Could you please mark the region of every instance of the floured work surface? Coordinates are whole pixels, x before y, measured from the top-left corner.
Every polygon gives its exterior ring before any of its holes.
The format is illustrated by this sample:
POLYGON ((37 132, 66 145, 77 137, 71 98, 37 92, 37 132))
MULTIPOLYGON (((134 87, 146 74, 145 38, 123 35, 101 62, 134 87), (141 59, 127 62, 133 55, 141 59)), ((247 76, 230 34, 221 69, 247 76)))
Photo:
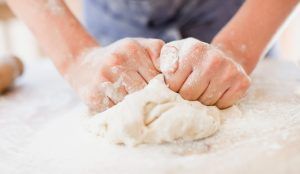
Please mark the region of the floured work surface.
POLYGON ((218 133, 214 136, 195 142, 158 145, 142 145, 135 148, 108 144, 85 131, 80 121, 85 109, 66 84, 59 76, 49 62, 43 62, 30 66, 24 78, 16 88, 14 92, 9 93, 5 96, 0 97, 0 173, 24 173, 37 174, 64 173, 68 174, 129 173, 220 173, 300 173, 300 97, 295 95, 295 91, 300 85, 300 68, 287 63, 272 60, 262 61, 253 75, 253 85, 247 98, 243 100, 239 106, 242 113, 241 116, 231 116, 223 117, 222 125, 218 133))

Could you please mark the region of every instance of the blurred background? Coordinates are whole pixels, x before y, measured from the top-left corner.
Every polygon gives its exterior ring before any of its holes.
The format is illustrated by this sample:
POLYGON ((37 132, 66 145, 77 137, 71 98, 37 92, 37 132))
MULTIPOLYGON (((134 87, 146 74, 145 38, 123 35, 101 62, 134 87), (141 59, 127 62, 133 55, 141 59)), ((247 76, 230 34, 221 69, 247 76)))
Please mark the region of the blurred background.
MULTIPOLYGON (((45 56, 43 52, 36 41, 34 37, 28 29, 22 22, 15 18, 3 0, 0 0, 0 55, 5 54, 12 53, 22 58, 22 60, 28 63, 32 61, 40 59, 45 56)), ((295 62, 300 64, 300 7, 298 7, 280 32, 273 47, 275 52, 270 56, 277 58, 295 62)), ((66 0, 66 2, 78 19, 81 20, 81 13, 82 5, 81 0, 66 0)))
MULTIPOLYGON (((29 63, 32 61, 40 59, 46 57, 42 50, 39 46, 36 40, 33 35, 24 23, 23 23, 14 16, 8 7, 5 3, 4 0, 0 0, 0 55, 7 54, 11 53, 21 58, 25 63, 29 63)), ((72 11, 80 21, 81 19, 81 0, 65 0, 65 1, 72 11)))

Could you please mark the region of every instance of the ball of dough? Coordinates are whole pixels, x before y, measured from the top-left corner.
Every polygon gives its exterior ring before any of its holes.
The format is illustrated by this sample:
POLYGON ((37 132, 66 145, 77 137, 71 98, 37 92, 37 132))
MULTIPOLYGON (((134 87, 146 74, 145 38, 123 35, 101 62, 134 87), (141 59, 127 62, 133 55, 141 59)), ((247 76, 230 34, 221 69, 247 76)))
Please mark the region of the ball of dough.
POLYGON ((178 140, 185 141, 198 140, 209 136, 213 134, 219 129, 220 123, 220 111, 214 106, 205 106, 197 101, 189 101, 185 100, 178 94, 169 89, 164 82, 162 74, 152 80, 144 89, 128 95, 123 101, 109 109, 92 117, 87 120, 87 125, 89 130, 113 143, 119 144, 134 145, 145 143, 156 144, 171 142, 178 140))

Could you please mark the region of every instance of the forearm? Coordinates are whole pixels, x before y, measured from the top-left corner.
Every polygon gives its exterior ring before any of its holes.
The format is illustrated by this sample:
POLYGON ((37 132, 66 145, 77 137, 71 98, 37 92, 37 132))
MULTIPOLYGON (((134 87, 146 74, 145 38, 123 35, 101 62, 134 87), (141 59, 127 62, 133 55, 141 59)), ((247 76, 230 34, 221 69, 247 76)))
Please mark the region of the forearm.
POLYGON ((262 0, 246 0, 246 1, 238 12, 224 28, 217 34, 212 43, 233 57, 238 62, 242 65, 247 73, 250 74, 256 65, 260 57, 263 56, 269 45, 272 39, 280 27, 292 11, 299 1, 297 0, 262 0))
POLYGON ((58 69, 62 74, 66 71, 71 64, 75 62, 78 57, 87 49, 98 46, 96 42, 84 29, 79 22, 73 15, 62 0, 7 0, 7 2, 14 12, 20 19, 24 21, 26 25, 30 28, 37 38, 42 47, 51 58, 58 69))

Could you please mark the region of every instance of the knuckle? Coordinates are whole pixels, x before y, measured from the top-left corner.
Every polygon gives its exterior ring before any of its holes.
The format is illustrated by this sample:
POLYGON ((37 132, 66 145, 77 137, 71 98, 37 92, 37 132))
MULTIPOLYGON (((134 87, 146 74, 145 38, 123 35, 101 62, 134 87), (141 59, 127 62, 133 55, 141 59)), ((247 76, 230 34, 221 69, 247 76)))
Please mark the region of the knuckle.
POLYGON ((219 56, 215 56, 211 58, 209 62, 209 64, 210 68, 215 69, 220 67, 222 63, 223 63, 222 58, 218 57, 219 56))
POLYGON ((195 100, 193 97, 193 96, 189 91, 188 89, 183 89, 182 91, 181 89, 179 93, 182 97, 183 98, 186 100, 195 100))
POLYGON ((105 78, 109 77, 110 66, 103 66, 103 68, 100 68, 99 72, 98 73, 99 76, 101 77, 105 77, 105 78))
POLYGON ((179 84, 175 79, 169 78, 167 77, 169 76, 165 76, 165 79, 166 83, 171 90, 175 92, 179 92, 180 88, 181 87, 177 84, 179 84))
POLYGON ((170 42, 169 42, 165 44, 164 44, 163 48, 171 47, 175 47, 180 44, 178 43, 181 41, 172 41, 170 42))
POLYGON ((154 45, 156 45, 158 47, 162 47, 165 43, 163 40, 159 39, 153 39, 154 45))
POLYGON ((176 84, 170 83, 168 83, 170 89, 175 92, 178 92, 180 87, 179 88, 176 84))
POLYGON ((110 58, 108 59, 107 60, 107 64, 110 66, 122 65, 124 62, 124 60, 122 56, 117 53, 112 53, 110 58))
POLYGON ((184 40, 183 41, 182 46, 182 50, 185 52, 201 52, 201 54, 206 47, 206 44, 196 39, 192 38, 188 38, 184 40))
POLYGON ((231 68, 227 69, 228 70, 224 73, 223 82, 230 82, 237 76, 237 72, 233 69, 229 69, 231 68))
POLYGON ((192 54, 193 55, 197 56, 194 58, 199 58, 200 55, 200 58, 204 55, 205 51, 205 49, 201 43, 196 43, 190 47, 190 51, 192 54))
POLYGON ((231 82, 229 81, 240 79, 241 76, 243 78, 244 75, 240 73, 240 72, 236 66, 232 64, 228 64, 224 66, 226 66, 226 67, 223 77, 223 81, 226 82, 231 82))
POLYGON ((204 105, 209 106, 210 104, 210 102, 206 100, 201 99, 203 100, 201 100, 200 98, 200 102, 204 105))
POLYGON ((185 41, 183 42, 196 44, 200 44, 203 42, 201 42, 197 39, 193 37, 189 37, 183 40, 185 41))
POLYGON ((136 41, 130 38, 124 38, 126 39, 122 39, 120 45, 121 43, 122 48, 129 50, 127 51, 134 50, 136 49, 138 45, 136 41))
POLYGON ((224 59, 220 56, 218 56, 220 55, 216 56, 212 59, 212 63, 215 64, 219 65, 224 62, 224 59))
POLYGON ((211 99, 209 97, 203 96, 201 97, 200 97, 199 101, 203 104, 207 106, 211 104, 211 100, 210 102, 211 99))
POLYGON ((152 57, 157 59, 159 56, 161 52, 164 45, 165 45, 164 41, 157 39, 153 39, 156 41, 152 42, 152 46, 151 48, 147 48, 148 52, 150 52, 152 55, 152 57))
POLYGON ((168 48, 172 47, 178 49, 176 50, 180 50, 184 42, 183 40, 174 40, 176 41, 172 41, 164 44, 162 48, 162 50, 166 48, 168 48))
POLYGON ((240 88, 244 89, 248 89, 250 87, 251 83, 251 82, 250 78, 244 77, 240 82, 240 88))
POLYGON ((196 39, 192 38, 193 39, 190 39, 186 41, 185 42, 184 46, 189 48, 189 50, 193 52, 197 51, 202 53, 208 48, 208 44, 207 44, 196 39))

